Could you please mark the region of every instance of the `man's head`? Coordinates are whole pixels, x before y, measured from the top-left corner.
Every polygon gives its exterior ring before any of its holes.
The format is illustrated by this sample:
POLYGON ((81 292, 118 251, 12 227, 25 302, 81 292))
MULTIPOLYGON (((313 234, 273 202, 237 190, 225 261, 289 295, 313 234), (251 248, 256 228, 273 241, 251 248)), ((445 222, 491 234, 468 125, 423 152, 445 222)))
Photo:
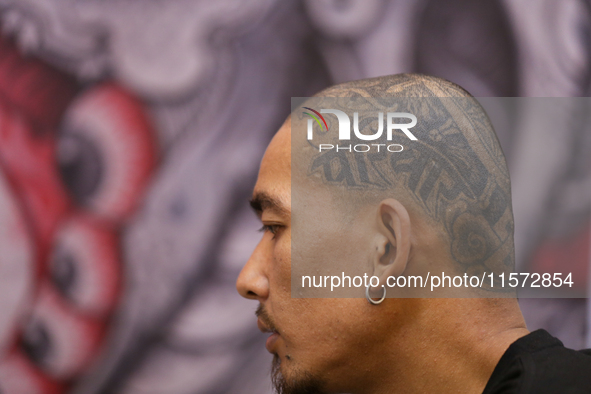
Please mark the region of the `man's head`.
MULTIPOLYGON (((292 129, 304 121, 294 112, 274 137, 264 156, 251 203, 263 223, 264 236, 238 278, 237 287, 241 295, 259 301, 259 328, 272 333, 266 347, 275 356, 277 386, 287 393, 312 392, 371 392, 377 374, 388 374, 389 379, 405 380, 400 374, 413 364, 412 355, 422 338, 432 338, 449 330, 461 331, 454 322, 463 316, 465 323, 477 314, 481 322, 489 321, 488 315, 515 310, 514 301, 468 300, 453 302, 443 299, 395 298, 375 307, 362 298, 292 298, 292 257, 309 269, 338 261, 349 272, 365 272, 379 277, 382 285, 390 275, 419 274, 440 263, 456 272, 472 274, 511 267, 513 263, 512 220, 509 179, 503 155, 489 121, 481 107, 460 87, 440 79, 418 75, 397 75, 347 83, 320 92, 317 96, 354 98, 365 107, 388 105, 386 98, 413 98, 409 103, 422 125, 417 124, 418 141, 404 142, 404 152, 369 152, 355 155, 351 152, 319 151, 316 145, 293 138, 292 129), (385 364, 384 348, 393 358, 385 364), (296 231, 300 234, 297 245, 291 241, 296 231)), ((377 121, 366 120, 362 113, 358 123, 362 134, 373 134, 377 121)), ((340 100, 344 110, 351 103, 340 100)))

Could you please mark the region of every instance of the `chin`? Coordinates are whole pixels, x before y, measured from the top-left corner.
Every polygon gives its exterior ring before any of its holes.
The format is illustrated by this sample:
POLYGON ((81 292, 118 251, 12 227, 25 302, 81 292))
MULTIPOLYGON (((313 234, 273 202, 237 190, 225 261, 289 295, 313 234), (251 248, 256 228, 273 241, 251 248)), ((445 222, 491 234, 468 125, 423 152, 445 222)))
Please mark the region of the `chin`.
POLYGON ((329 394, 323 389, 323 385, 321 379, 308 371, 304 370, 293 365, 293 361, 288 359, 284 362, 276 353, 273 358, 271 376, 273 385, 277 394, 329 394))

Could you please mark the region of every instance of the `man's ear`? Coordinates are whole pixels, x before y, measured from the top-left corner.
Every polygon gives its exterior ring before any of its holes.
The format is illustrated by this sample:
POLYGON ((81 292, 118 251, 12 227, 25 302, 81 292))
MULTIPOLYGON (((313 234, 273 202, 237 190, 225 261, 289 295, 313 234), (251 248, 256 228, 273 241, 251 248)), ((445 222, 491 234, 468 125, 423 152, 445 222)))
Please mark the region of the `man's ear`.
POLYGON ((405 271, 410 254, 411 242, 411 227, 409 214, 405 207, 396 199, 387 199, 380 202, 377 212, 377 227, 379 234, 377 238, 378 242, 373 263, 374 275, 380 278, 380 286, 386 285, 386 281, 389 276, 399 276, 405 271))

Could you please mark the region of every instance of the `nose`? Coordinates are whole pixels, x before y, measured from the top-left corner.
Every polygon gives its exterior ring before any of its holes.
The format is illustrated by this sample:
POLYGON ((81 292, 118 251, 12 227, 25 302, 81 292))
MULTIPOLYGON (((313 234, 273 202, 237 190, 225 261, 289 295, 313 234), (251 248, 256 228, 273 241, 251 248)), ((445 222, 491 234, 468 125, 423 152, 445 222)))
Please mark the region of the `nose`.
POLYGON ((269 293, 269 284, 267 268, 270 257, 270 251, 265 240, 266 236, 262 238, 238 276, 236 287, 240 295, 246 298, 260 301, 266 299, 269 293))

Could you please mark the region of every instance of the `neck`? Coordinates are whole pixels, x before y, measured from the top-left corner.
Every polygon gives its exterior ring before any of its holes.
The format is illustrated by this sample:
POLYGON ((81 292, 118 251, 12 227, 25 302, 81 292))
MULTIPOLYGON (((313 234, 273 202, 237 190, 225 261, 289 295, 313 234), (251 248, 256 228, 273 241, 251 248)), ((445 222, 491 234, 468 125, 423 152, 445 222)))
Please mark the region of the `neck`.
POLYGON ((364 387, 359 389, 359 393, 368 394, 438 392, 436 393, 482 393, 496 365, 506 350, 514 341, 528 333, 516 300, 472 299, 430 299, 417 301, 425 304, 412 324, 402 328, 377 350, 375 367, 364 387))

